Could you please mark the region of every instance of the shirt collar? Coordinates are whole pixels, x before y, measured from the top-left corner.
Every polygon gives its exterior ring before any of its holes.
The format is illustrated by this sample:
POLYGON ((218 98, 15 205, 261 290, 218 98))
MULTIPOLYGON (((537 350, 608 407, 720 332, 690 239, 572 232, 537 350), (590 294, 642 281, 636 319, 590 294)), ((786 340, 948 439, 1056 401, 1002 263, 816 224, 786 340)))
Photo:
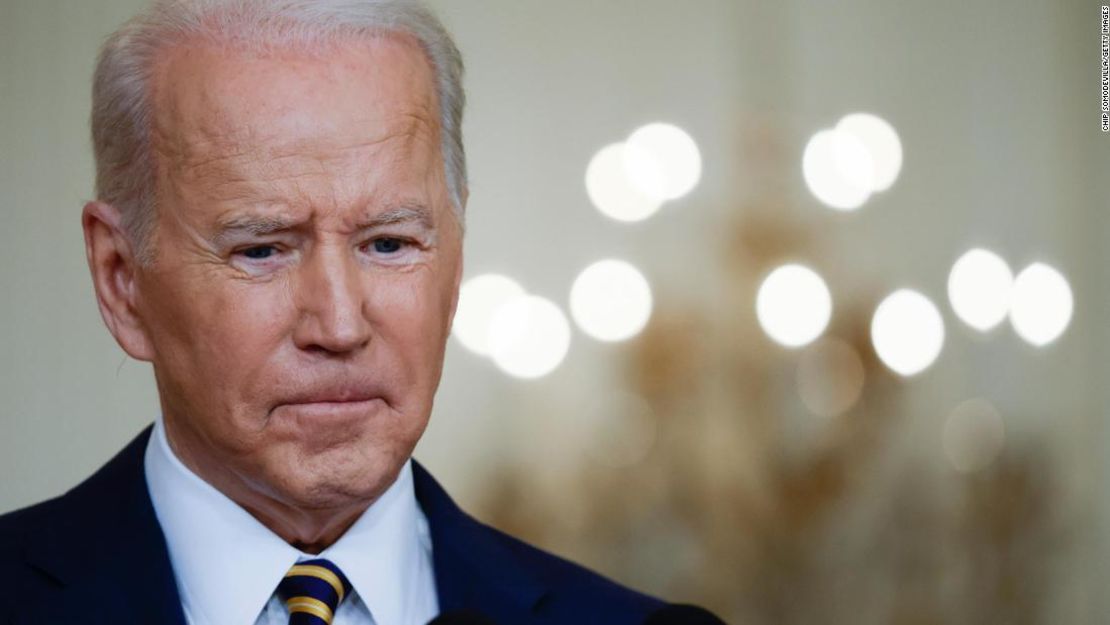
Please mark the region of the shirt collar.
POLYGON ((395 481, 335 543, 318 555, 305 554, 284 541, 232 500, 188 469, 174 454, 168 443, 160 415, 145 452, 145 472, 154 510, 164 533, 185 611, 200 623, 254 623, 288 569, 298 561, 321 557, 329 559, 343 571, 378 623, 402 622, 402 616, 418 590, 421 558, 428 558, 431 546, 426 521, 416 501, 410 462, 406 462, 395 481))

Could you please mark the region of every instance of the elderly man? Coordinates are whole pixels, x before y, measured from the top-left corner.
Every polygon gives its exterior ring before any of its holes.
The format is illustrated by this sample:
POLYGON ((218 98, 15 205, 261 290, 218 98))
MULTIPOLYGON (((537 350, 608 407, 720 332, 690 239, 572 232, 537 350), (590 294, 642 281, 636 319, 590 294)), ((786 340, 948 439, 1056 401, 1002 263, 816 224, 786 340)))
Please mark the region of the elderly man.
POLYGON ((101 470, 62 497, 0 517, 0 623, 183 623, 213 625, 300 623, 422 625, 443 612, 463 610, 506 625, 534 623, 640 623, 664 605, 479 524, 464 514, 410 456, 429 419, 458 293, 467 187, 460 129, 463 105, 460 55, 434 16, 417 4, 400 0, 163 0, 122 27, 105 45, 95 75, 92 121, 99 199, 86 205, 81 222, 99 307, 107 327, 129 356, 152 363, 161 402, 161 416, 101 470))

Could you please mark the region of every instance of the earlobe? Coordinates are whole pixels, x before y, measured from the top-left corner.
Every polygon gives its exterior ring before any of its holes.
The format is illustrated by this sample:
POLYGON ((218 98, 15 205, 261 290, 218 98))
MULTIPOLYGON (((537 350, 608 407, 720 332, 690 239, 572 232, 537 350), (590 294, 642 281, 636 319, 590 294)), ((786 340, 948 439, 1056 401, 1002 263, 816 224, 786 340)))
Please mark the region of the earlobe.
POLYGON ((86 204, 82 214, 82 224, 86 247, 86 254, 100 311, 105 324, 120 346, 126 353, 137 360, 150 361, 153 355, 148 337, 137 308, 137 266, 129 239, 123 231, 118 209, 108 204, 93 201, 86 204))

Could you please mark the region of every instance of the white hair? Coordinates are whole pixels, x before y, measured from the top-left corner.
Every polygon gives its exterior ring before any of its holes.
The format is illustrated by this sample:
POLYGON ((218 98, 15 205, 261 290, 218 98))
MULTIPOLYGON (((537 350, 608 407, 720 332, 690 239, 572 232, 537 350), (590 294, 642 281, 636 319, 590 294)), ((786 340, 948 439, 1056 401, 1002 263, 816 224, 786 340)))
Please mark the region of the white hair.
POLYGON ((459 51, 437 17, 417 0, 156 0, 147 10, 132 18, 111 35, 102 47, 94 76, 91 125, 96 167, 96 192, 99 199, 120 209, 123 228, 133 243, 140 263, 151 260, 150 237, 156 217, 154 156, 151 143, 151 76, 159 55, 175 45, 197 40, 247 46, 309 49, 352 37, 369 37, 391 32, 410 35, 418 41, 435 73, 441 129, 441 143, 447 186, 461 225, 467 186, 466 164, 461 128, 465 97, 462 87, 463 65, 459 51))

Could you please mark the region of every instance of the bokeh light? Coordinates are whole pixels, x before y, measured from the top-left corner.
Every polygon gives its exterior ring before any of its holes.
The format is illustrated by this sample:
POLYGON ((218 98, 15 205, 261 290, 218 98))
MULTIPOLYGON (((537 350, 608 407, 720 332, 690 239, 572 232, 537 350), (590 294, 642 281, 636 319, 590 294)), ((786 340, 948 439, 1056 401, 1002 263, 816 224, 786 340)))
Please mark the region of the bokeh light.
POLYGON ((824 280, 813 270, 799 264, 789 264, 777 268, 764 279, 758 291, 756 305, 758 319, 763 329, 772 340, 786 347, 801 347, 813 341, 823 333, 831 317, 832 304, 830 292, 824 280))
POLYGON ((453 333, 463 346, 480 355, 489 355, 489 334, 492 320, 498 309, 508 301, 525 293, 524 289, 516 282, 509 277, 497 274, 485 274, 467 280, 460 288, 458 305, 452 328, 453 333))
POLYGON ((883 300, 877 308, 871 323, 871 336, 877 355, 891 369, 902 376, 911 376, 921 372, 934 363, 942 350, 945 334, 943 320, 935 304, 921 293, 908 289, 899 289, 883 300))
POLYGON ((634 222, 646 219, 658 211, 662 204, 662 200, 648 196, 632 185, 626 172, 625 161, 625 146, 622 142, 603 147, 592 159, 587 168, 585 182, 588 195, 595 208, 603 214, 615 220, 625 222, 634 222))
POLYGON ((642 127, 633 132, 625 143, 624 162, 625 171, 633 187, 648 197, 660 201, 668 201, 680 198, 695 188, 701 178, 702 166, 701 154, 696 143, 688 133, 674 125, 662 123, 653 123, 642 127))
POLYGON ((803 155, 803 174, 807 186, 817 199, 831 208, 843 211, 859 209, 870 197, 875 178, 873 160, 865 146, 854 134, 826 129, 816 133, 808 142, 803 155))
POLYGON ((586 452, 596 463, 616 468, 631 466, 644 460, 656 442, 657 432, 655 415, 649 403, 639 395, 624 391, 615 391, 601 394, 587 406, 586 411, 589 422, 595 426, 586 452))
POLYGON ((1031 344, 1038 347, 1047 345, 1057 339, 1068 328, 1073 312, 1073 295, 1067 279, 1056 269, 1043 263, 1034 263, 1019 273, 1014 282, 1010 314, 1011 323, 1018 335, 1031 344))
POLYGON ((866 377, 864 365, 857 351, 849 343, 834 337, 827 337, 807 348, 800 357, 797 369, 797 387, 802 402, 813 414, 823 417, 832 417, 842 414, 854 406, 860 398, 866 377))
POLYGON ((880 192, 888 189, 894 184, 901 170, 903 158, 902 146, 898 134, 890 124, 878 116, 867 113, 855 113, 843 117, 836 126, 837 131, 850 134, 857 138, 869 153, 872 177, 870 187, 871 192, 880 192))
POLYGON ((970 473, 982 470, 991 464, 1003 449, 1005 438, 1004 421, 992 403, 980 398, 965 401, 955 408, 944 424, 942 438, 944 452, 953 467, 961 472, 970 473))
POLYGON ((953 266, 948 278, 948 295, 952 308, 959 318, 974 329, 984 332, 991 330, 1004 320, 1009 312, 1013 275, 1007 263, 1000 256, 988 250, 977 248, 969 251, 959 258, 953 266))
POLYGON ((570 294, 570 308, 572 316, 583 332, 592 337, 604 341, 621 341, 636 335, 644 328, 651 315, 652 307, 652 293, 647 279, 631 264, 622 260, 606 259, 594 263, 581 272, 574 282, 570 294))
POLYGON ((539 296, 519 295, 499 307, 492 320, 489 336, 490 354, 499 368, 513 377, 528 379, 539 378, 553 371, 564 359, 569 349, 570 337, 570 326, 564 313, 552 302, 539 296))

